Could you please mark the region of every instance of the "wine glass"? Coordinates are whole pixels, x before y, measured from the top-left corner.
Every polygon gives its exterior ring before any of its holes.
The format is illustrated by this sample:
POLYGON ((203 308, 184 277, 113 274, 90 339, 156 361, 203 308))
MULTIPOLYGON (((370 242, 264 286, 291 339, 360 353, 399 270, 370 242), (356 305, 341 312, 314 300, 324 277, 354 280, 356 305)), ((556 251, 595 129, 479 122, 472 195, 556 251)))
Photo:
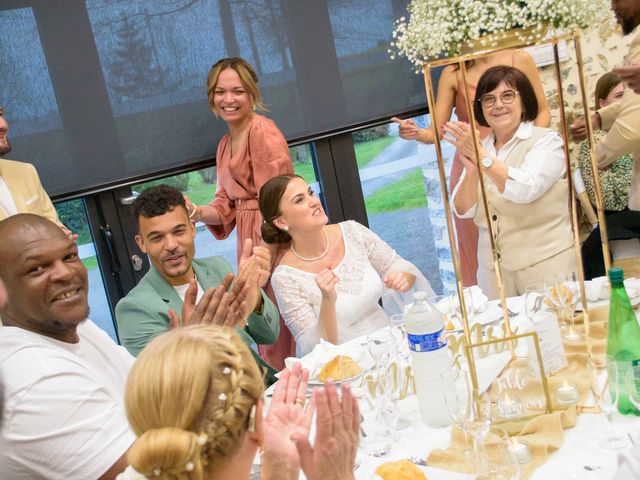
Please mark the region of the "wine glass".
POLYGON ((568 271, 556 275, 558 285, 557 285, 560 308, 560 314, 563 322, 566 326, 568 319, 569 330, 565 334, 566 337, 572 333, 575 335, 574 328, 574 316, 579 296, 579 287, 576 272, 574 271, 568 271))
POLYGON ((391 333, 390 329, 383 328, 367 334, 367 348, 376 366, 380 366, 383 365, 388 366, 391 357, 396 348, 396 343, 391 333))
POLYGON ((555 274, 551 274, 544 277, 544 286, 546 297, 544 301, 546 303, 553 309, 556 315, 562 326, 564 326, 564 320, 561 314, 561 306, 557 278, 555 274))
POLYGON ((545 287, 543 283, 534 283, 534 284, 527 286, 525 290, 524 300, 524 311, 527 318, 533 323, 537 322, 536 318, 538 313, 542 310, 543 303, 545 295, 545 287))
POLYGON ((476 451, 476 479, 481 480, 515 480, 519 479, 520 473, 520 468, 518 460, 513 451, 509 446, 509 436, 505 429, 496 425, 491 425, 476 451))
MULTIPOLYGON (((461 367, 454 369, 454 395, 447 395, 445 391, 442 391, 447 409, 450 416, 453 421, 460 429, 463 435, 464 447, 464 453, 467 457, 471 454, 469 433, 473 426, 473 399, 469 376, 461 367)), ((445 383, 444 373, 443 376, 441 384, 445 383)))
POLYGON ((404 324, 405 322, 405 318, 404 314, 396 314, 389 317, 390 331, 393 338, 395 340, 396 350, 399 356, 403 361, 404 365, 410 363, 410 349, 409 349, 407 336, 404 324))
POLYGON ((388 370, 375 366, 352 384, 352 391, 358 402, 361 414, 360 435, 360 448, 365 454, 377 457, 385 456, 390 450, 394 440, 395 432, 395 424, 397 420, 397 405, 391 393, 391 382, 388 370))
POLYGON ((589 360, 589 371, 592 389, 596 402, 602 413, 606 416, 608 424, 608 437, 599 443, 599 447, 610 450, 616 450, 627 447, 629 443, 627 438, 617 433, 614 428, 613 423, 613 418, 617 405, 619 393, 618 370, 615 363, 609 364, 604 360, 591 357, 589 360))

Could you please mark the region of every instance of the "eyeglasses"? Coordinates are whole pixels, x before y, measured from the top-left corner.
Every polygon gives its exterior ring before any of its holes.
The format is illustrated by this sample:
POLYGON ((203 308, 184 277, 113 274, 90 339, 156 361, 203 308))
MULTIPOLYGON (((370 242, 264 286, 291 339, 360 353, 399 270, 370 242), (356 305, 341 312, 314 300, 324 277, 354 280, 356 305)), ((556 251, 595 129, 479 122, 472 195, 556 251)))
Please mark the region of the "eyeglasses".
MULTIPOLYGON (((512 104, 519 92, 514 90, 509 89, 504 91, 499 94, 499 98, 504 105, 512 104)), ((479 101, 484 108, 489 108, 493 107, 496 103, 498 96, 491 94, 485 94, 480 97, 479 101)))

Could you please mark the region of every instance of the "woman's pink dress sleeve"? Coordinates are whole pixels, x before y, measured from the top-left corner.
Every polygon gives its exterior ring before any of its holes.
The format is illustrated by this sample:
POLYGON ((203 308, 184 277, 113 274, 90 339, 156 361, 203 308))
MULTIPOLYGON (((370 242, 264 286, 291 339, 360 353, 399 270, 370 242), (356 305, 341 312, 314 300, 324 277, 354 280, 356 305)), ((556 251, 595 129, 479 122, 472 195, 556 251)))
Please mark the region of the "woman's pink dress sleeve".
POLYGON ((286 140, 281 132, 277 127, 274 122, 264 117, 261 117, 262 121, 254 122, 253 128, 249 131, 247 149, 252 168, 256 193, 256 199, 261 187, 269 180, 279 175, 293 173, 293 166, 286 140))
POLYGON ((217 191, 213 200, 208 204, 217 210, 221 220, 221 224, 217 225, 207 225, 207 227, 216 239, 226 239, 236 226, 236 215, 234 199, 229 197, 227 190, 229 188, 228 184, 232 181, 232 176, 229 169, 230 155, 230 148, 227 148, 230 139, 229 135, 225 135, 220 141, 217 149, 216 160, 217 191))

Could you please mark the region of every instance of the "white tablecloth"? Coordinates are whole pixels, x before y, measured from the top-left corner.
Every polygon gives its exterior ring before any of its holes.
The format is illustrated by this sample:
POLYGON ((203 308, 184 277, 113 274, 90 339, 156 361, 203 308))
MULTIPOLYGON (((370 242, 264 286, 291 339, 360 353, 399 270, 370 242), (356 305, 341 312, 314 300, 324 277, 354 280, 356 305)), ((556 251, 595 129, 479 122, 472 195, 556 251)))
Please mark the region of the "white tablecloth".
MULTIPOLYGON (((577 424, 574 428, 565 430, 565 441, 561 449, 550 455, 546 463, 535 471, 532 480, 571 479, 601 480, 612 479, 617 469, 617 452, 600 448, 598 444, 608 433, 607 421, 604 415, 583 413, 578 416, 577 424), (598 467, 590 471, 583 466, 598 467)), ((411 426, 397 432, 396 441, 388 454, 379 458, 368 456, 361 452, 357 453, 361 464, 356 471, 356 479, 371 480, 373 472, 378 465, 387 461, 402 459, 411 456, 426 458, 432 449, 449 447, 450 428, 432 428, 423 424, 419 414, 416 396, 411 396, 399 402, 399 407, 404 417, 410 420, 411 426)), ((625 436, 629 435, 636 439, 636 445, 628 448, 640 448, 640 418, 632 415, 624 416, 616 414, 614 420, 615 430, 625 436)), ((473 476, 428 467, 423 469, 429 480, 457 480, 472 479, 473 476)), ((519 315, 512 319, 512 326, 527 327, 526 319, 519 315)), ((349 342, 361 350, 362 339, 356 339, 349 342)))

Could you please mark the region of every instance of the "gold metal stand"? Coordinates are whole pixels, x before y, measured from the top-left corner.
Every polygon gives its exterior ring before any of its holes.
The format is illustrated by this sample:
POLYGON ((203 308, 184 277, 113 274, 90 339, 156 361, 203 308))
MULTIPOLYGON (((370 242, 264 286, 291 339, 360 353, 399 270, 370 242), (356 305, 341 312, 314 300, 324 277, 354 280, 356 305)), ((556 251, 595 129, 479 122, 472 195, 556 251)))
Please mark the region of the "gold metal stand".
MULTIPOLYGON (((580 293, 583 307, 586 336, 590 331, 579 235, 575 193, 573 185, 568 147, 568 129, 566 123, 558 50, 558 42, 562 40, 574 40, 577 64, 595 182, 598 214, 602 235, 602 242, 607 271, 609 267, 609 252, 597 164, 591 124, 586 97, 582 54, 578 33, 558 34, 546 39, 535 39, 528 42, 517 39, 495 46, 485 47, 467 54, 451 58, 439 59, 426 63, 423 68, 427 100, 436 141, 435 146, 438 162, 442 196, 449 239, 452 251, 452 259, 456 277, 456 285, 461 307, 464 333, 467 345, 473 344, 464 300, 462 279, 448 192, 444 162, 440 141, 442 120, 435 117, 435 96, 430 74, 434 68, 458 63, 466 94, 465 99, 474 140, 476 161, 480 165, 479 146, 477 141, 475 120, 469 90, 466 62, 505 50, 536 45, 553 45, 555 69, 557 80, 560 111, 567 175, 567 184, 569 192, 568 205, 571 218, 577 264, 577 272, 580 285, 580 293)), ((478 168, 480 188, 490 240, 498 289, 504 317, 506 337, 512 337, 512 332, 500 267, 500 261, 494 239, 488 201, 484 185, 482 168, 478 168)), ((472 355, 467 355, 474 388, 478 385, 472 355)))

